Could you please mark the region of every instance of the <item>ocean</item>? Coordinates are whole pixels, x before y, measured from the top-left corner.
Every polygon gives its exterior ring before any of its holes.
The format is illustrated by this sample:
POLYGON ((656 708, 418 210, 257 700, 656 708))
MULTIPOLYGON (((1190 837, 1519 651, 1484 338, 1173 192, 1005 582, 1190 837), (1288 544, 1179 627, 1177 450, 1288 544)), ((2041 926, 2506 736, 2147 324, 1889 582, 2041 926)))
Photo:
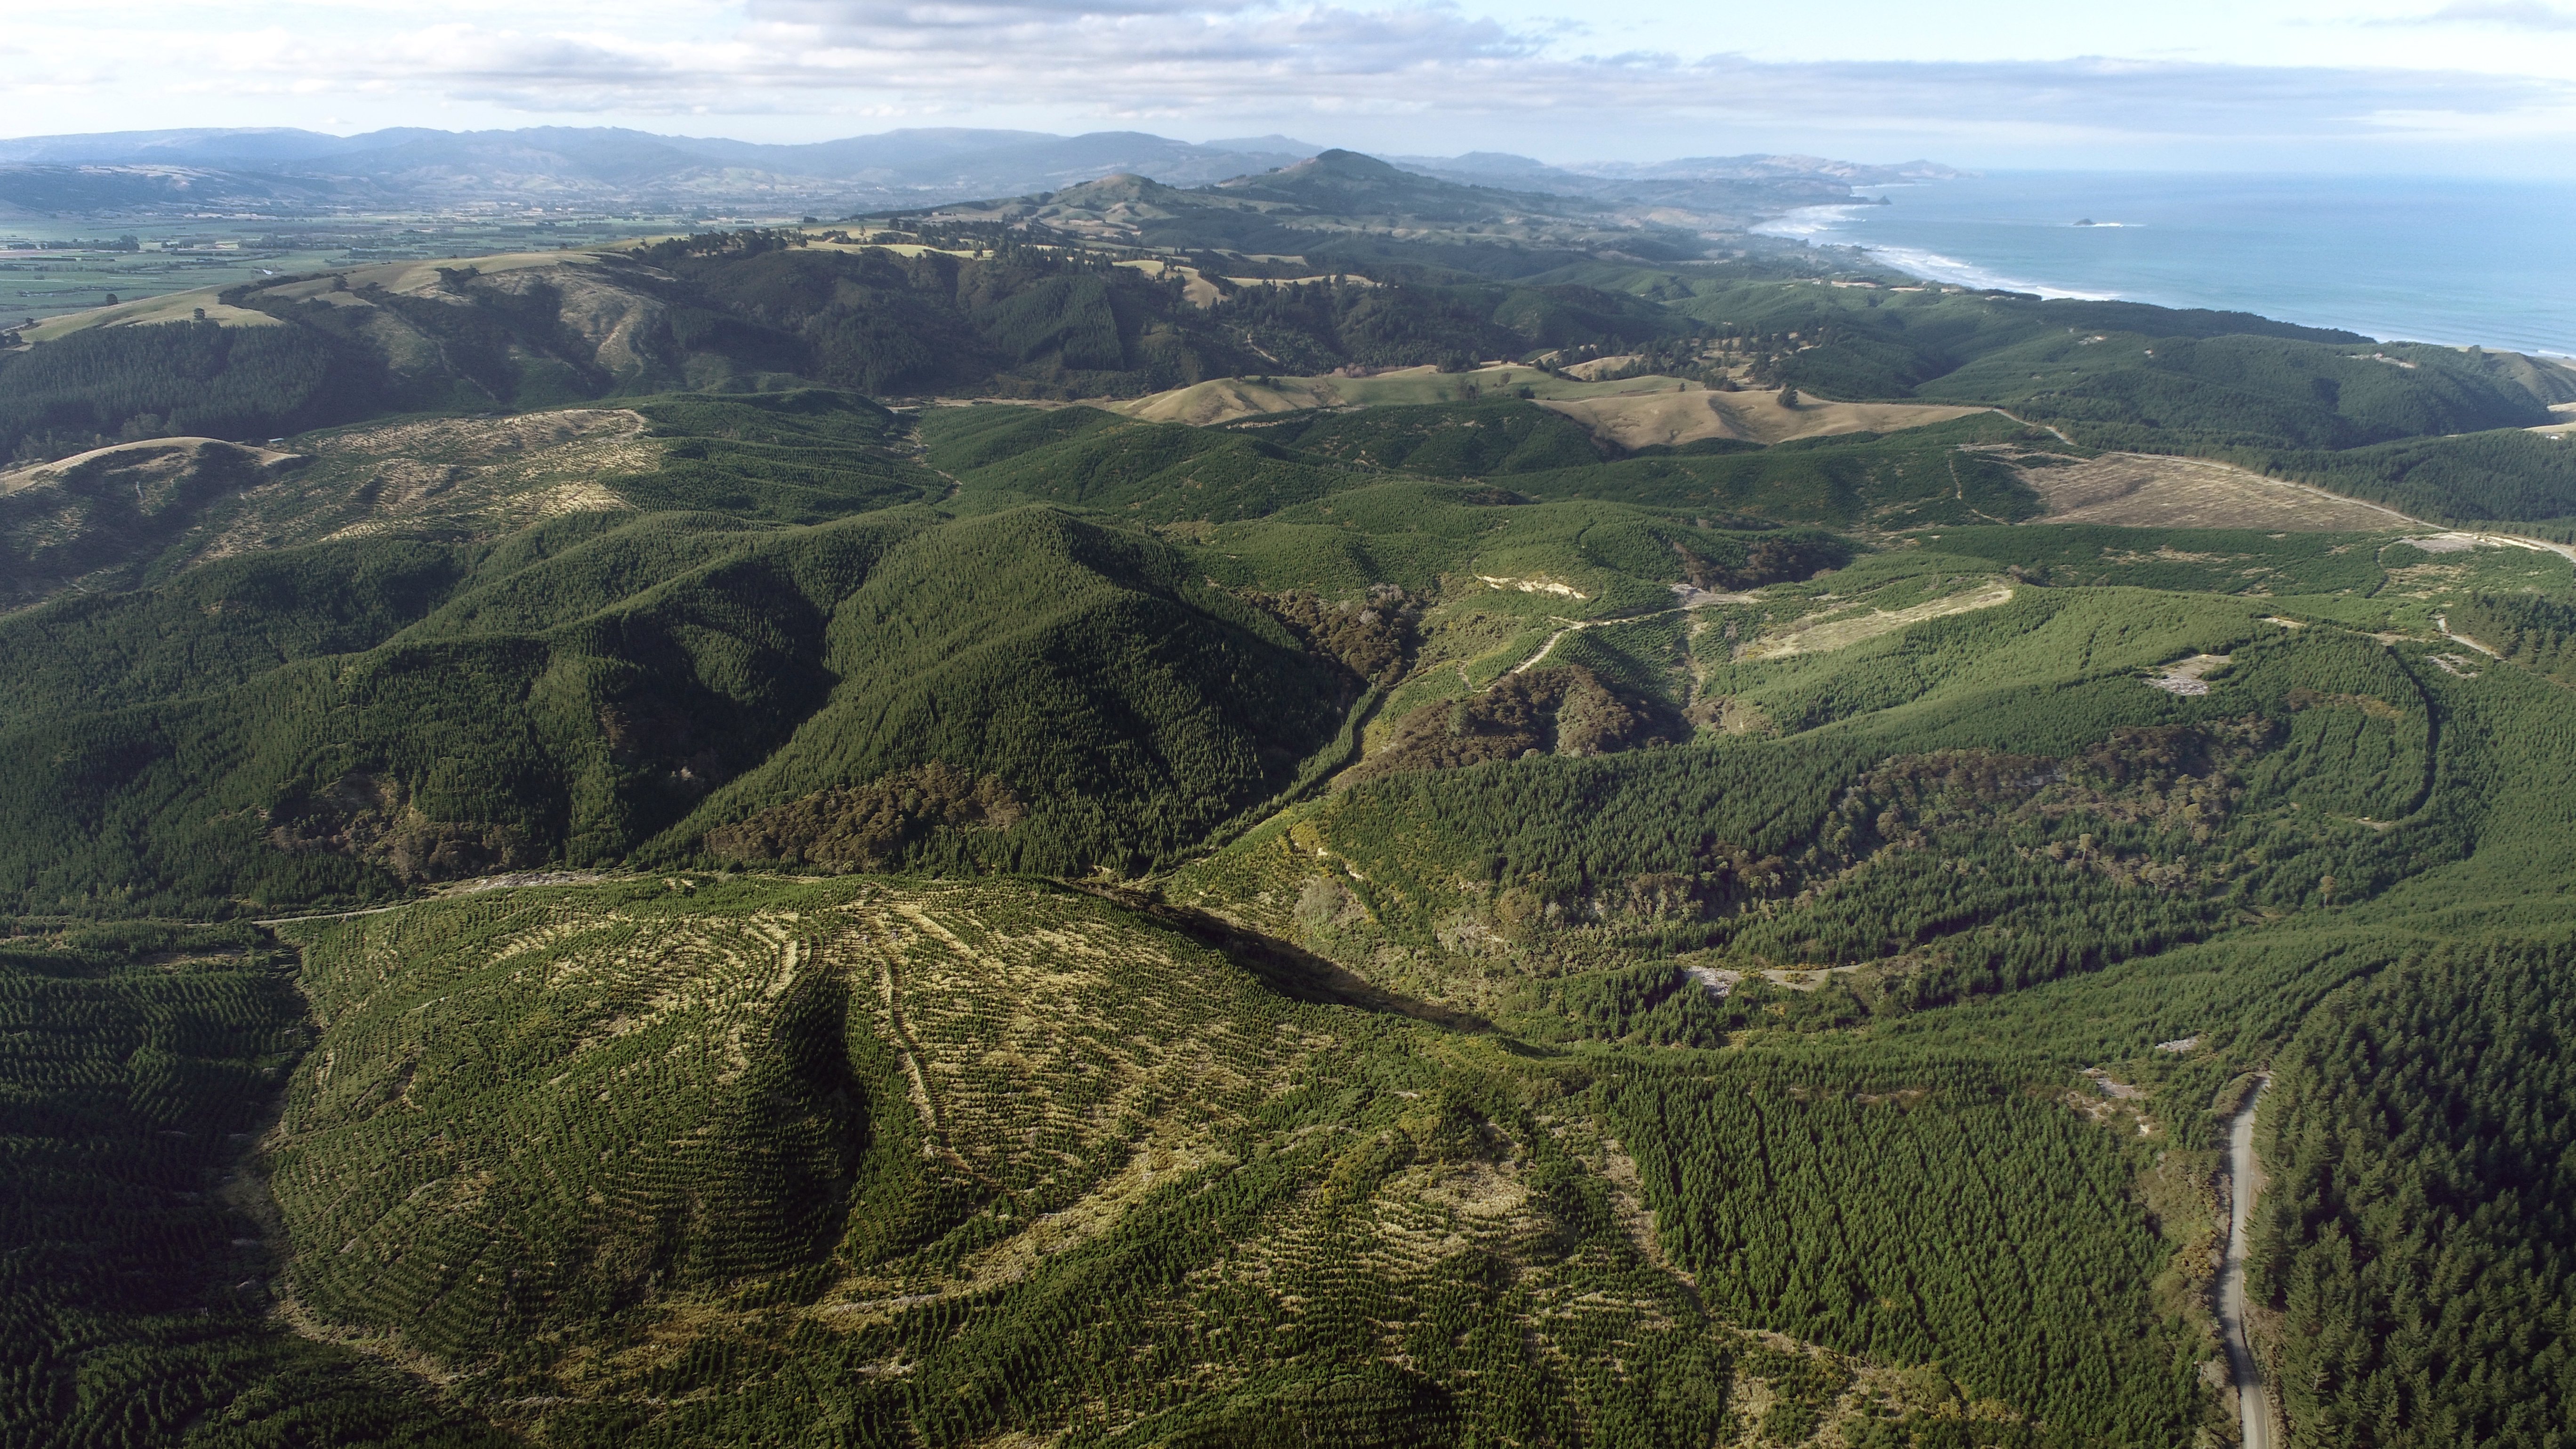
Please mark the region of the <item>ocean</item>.
POLYGON ((1808 208, 1763 225, 1764 233, 1866 248, 1884 265, 1930 279, 2038 293, 2241 310, 2302 324, 2349 329, 2377 338, 2576 356, 2576 184, 2437 178, 2001 171, 1947 182, 1861 189, 1892 204, 1808 208))

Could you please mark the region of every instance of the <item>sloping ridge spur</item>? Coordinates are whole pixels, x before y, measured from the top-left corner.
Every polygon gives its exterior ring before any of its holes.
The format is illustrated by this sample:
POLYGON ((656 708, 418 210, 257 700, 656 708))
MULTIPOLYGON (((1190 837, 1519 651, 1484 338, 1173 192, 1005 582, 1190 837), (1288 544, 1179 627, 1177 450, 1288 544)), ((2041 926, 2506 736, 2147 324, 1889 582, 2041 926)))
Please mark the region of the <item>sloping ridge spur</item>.
POLYGON ((209 437, 179 436, 113 444, 57 460, 35 464, 0 473, 0 496, 7 496, 58 480, 87 465, 113 459, 124 459, 139 464, 159 463, 173 472, 194 461, 199 453, 208 448, 239 450, 260 468, 273 470, 300 460, 300 455, 209 437))
POLYGON ((1895 610, 1872 609, 1864 614, 1827 615, 1811 623, 1802 621, 1780 633, 1741 646, 1737 658, 1748 660, 1775 659, 1805 653, 1819 653, 1847 647, 1918 623, 2006 604, 2015 596, 2014 586, 1996 580, 1978 589, 1895 610))

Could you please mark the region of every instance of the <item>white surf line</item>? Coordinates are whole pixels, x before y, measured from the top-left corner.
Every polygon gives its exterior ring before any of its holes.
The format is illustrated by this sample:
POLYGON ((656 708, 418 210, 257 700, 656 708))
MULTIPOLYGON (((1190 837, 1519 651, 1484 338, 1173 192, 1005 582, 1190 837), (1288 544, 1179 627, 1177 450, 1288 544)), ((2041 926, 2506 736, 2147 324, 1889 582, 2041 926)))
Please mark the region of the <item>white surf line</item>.
POLYGON ((2223 1262, 2220 1313, 2232 1375, 2239 1389, 2243 1449, 2275 1449, 2276 1439, 2270 1401, 2245 1328, 2247 1247, 2253 1205, 2261 1187, 2253 1139, 2257 1104, 2269 1083, 2269 1076, 2257 1076, 2254 1089, 2232 1123, 2230 1149, 2231 1227, 2223 1262))

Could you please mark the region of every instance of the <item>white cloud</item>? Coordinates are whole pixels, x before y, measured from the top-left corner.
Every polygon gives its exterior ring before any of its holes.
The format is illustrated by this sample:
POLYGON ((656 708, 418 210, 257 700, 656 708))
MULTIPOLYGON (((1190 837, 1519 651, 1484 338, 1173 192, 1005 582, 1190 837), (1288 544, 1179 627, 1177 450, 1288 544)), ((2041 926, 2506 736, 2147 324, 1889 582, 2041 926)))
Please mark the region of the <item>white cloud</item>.
MULTIPOLYGON (((0 92, 0 134, 130 125, 315 124, 327 114, 377 124, 522 124, 549 116, 615 118, 644 126, 672 116, 788 118, 753 126, 770 139, 815 139, 885 124, 1134 125, 1206 135, 1279 129, 1394 151, 1481 147, 1559 156, 1845 145, 1885 157, 1939 153, 1961 161, 2045 152, 2078 165, 2152 145, 2241 161, 2258 142, 2321 155, 2375 141, 2480 137, 2542 141, 2576 136, 2576 85, 2545 63, 2532 75, 2376 65, 2252 65, 2181 59, 1840 60, 1671 50, 1683 27, 1656 49, 1623 49, 1640 30, 1591 40, 1555 6, 1504 12, 1391 0, 748 0, 716 10, 697 0, 625 0, 612 23, 583 0, 454 0, 425 25, 407 0, 276 1, 257 26, 225 27, 242 0, 210 0, 202 11, 102 0, 124 23, 12 25, 13 74, 49 77, 51 101, 14 107, 0 92), (89 125, 73 124, 61 97, 87 94, 89 125), (118 77, 83 75, 111 55, 118 77)), ((2465 0, 2417 20, 2452 25, 2550 26, 2566 13, 2533 0, 2465 0)), ((2433 65, 2435 31, 2405 37, 2433 65)))
POLYGON ((1231 14, 1260 7, 1260 0, 1131 0, 1127 3, 1101 4, 1094 0, 751 0, 745 9, 754 20, 815 27, 832 34, 861 35, 897 29, 954 30, 1044 20, 1112 19, 1150 16, 1231 14))
POLYGON ((1564 55, 1543 37, 1445 7, 1388 9, 1129 0, 1113 7, 1070 0, 757 0, 747 24, 715 40, 641 40, 613 33, 535 32, 451 22, 355 44, 300 42, 276 33, 239 37, 225 46, 225 71, 235 78, 337 77, 356 87, 418 89, 528 112, 759 113, 838 110, 852 102, 955 112, 1002 105, 1041 106, 1101 118, 1420 114, 1509 118, 1626 113, 1844 131, 1915 131, 1930 139, 1967 136, 2359 139, 2419 130, 2565 131, 2576 85, 2540 78, 2392 70, 2256 67, 2091 58, 2048 62, 1765 62, 1734 55, 1564 55))
POLYGON ((2365 23, 2377 25, 2410 26, 2482 25, 2541 32, 2576 32, 2576 12, 2531 0, 2463 0, 2422 15, 2384 18, 2365 23))

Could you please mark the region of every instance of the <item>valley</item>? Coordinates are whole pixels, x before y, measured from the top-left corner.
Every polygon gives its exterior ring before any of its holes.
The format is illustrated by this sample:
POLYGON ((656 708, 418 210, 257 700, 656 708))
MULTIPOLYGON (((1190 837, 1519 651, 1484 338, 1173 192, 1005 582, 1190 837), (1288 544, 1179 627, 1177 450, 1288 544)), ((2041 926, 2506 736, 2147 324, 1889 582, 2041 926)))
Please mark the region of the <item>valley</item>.
POLYGON ((2365 340, 2243 315, 1858 282, 1838 255, 1648 254, 1572 199, 1486 240, 1397 235, 1438 202, 1480 225, 1502 191, 1330 151, 1237 185, 1085 182, 997 200, 548 251, 334 266, 46 320, 0 352, 0 891, 1 1423, 13 1444, 1710 1445, 1883 1449, 2269 1444, 2238 1386, 2260 1372, 2288 1447, 2377 1442, 2393 1396, 2449 1442, 2544 1445, 2565 1405, 2566 1167, 2576 728, 2576 478, 2547 428, 2576 385, 2554 361, 2365 340))

